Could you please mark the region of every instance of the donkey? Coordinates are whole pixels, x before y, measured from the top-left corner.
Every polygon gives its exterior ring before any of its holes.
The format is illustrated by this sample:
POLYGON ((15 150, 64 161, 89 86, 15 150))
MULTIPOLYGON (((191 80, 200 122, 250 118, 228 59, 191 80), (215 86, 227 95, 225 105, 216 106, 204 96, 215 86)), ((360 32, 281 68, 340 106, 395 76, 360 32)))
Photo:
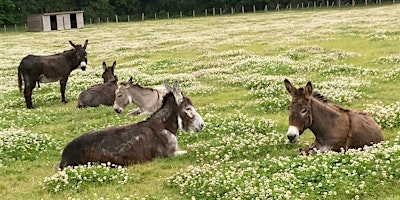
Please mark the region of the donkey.
POLYGON ((302 154, 307 154, 315 148, 323 152, 331 150, 338 152, 352 148, 361 148, 366 145, 370 145, 378 143, 384 140, 381 128, 367 113, 359 111, 351 111, 329 103, 323 96, 313 90, 312 82, 308 82, 305 87, 297 88, 292 85, 286 78, 284 81, 286 89, 292 98, 289 108, 289 126, 287 136, 291 143, 295 143, 299 137, 306 129, 310 129, 315 136, 315 141, 309 146, 302 150, 302 154))
POLYGON ((85 71, 87 63, 87 57, 86 48, 88 43, 88 39, 83 46, 79 45, 75 45, 73 42, 69 41, 73 48, 73 49, 65 51, 62 53, 52 55, 44 56, 28 55, 22 59, 18 68, 18 86, 21 93, 22 89, 22 78, 24 81, 24 95, 27 109, 33 109, 32 100, 32 91, 35 87, 37 82, 39 87, 39 82, 43 83, 54 82, 59 80, 60 82, 61 101, 64 103, 67 103, 65 96, 65 91, 68 78, 71 72, 76 69, 80 66, 83 71, 85 71))
POLYGON ((115 112, 120 113, 126 108, 129 104, 134 103, 138 108, 128 113, 130 115, 151 114, 158 110, 162 106, 163 97, 168 91, 163 87, 157 88, 153 88, 143 87, 138 84, 134 84, 132 81, 132 77, 131 76, 128 82, 120 83, 117 90, 115 92, 116 96, 115 97, 114 108, 115 112))
POLYGON ((188 132, 200 132, 204 127, 204 122, 202 118, 196 111, 191 101, 188 97, 184 97, 180 90, 179 85, 176 81, 173 87, 164 84, 168 91, 163 100, 162 107, 147 119, 141 122, 119 127, 111 127, 103 130, 90 132, 82 135, 69 143, 62 152, 62 158, 58 168, 62 169, 68 166, 74 166, 90 162, 101 163, 109 162, 113 164, 123 166, 147 162, 151 161, 156 158, 163 158, 170 157, 186 153, 185 151, 178 151, 178 146, 177 137, 178 129, 188 132))
POLYGON ((80 93, 78 97, 78 103, 77 107, 79 108, 92 107, 96 107, 100 105, 110 106, 113 105, 115 98, 115 91, 117 88, 117 78, 114 74, 114 70, 116 66, 116 60, 111 67, 107 67, 106 63, 104 61, 102 65, 104 71, 102 75, 104 82, 103 84, 97 84, 92 86, 86 90, 80 93))

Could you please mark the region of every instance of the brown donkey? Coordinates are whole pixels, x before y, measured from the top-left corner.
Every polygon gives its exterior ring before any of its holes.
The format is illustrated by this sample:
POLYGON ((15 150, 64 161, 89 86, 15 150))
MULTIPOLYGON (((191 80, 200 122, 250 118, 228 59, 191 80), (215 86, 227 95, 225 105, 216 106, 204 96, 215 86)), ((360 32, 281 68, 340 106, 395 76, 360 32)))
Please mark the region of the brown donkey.
POLYGON ((106 63, 104 61, 102 65, 104 71, 102 75, 104 82, 103 84, 97 84, 92 86, 86 90, 81 92, 78 97, 78 108, 95 107, 102 105, 109 106, 113 105, 115 98, 115 91, 117 88, 117 83, 118 79, 114 74, 114 70, 116 66, 116 60, 111 67, 107 67, 106 63))
POLYGON ((315 136, 315 141, 309 146, 302 150, 302 153, 307 154, 315 148, 323 152, 331 150, 339 152, 341 149, 346 150, 350 148, 358 148, 377 143, 383 141, 384 139, 381 129, 373 119, 365 112, 347 110, 335 105, 329 104, 323 96, 316 92, 313 92, 313 87, 310 81, 305 87, 298 88, 294 87, 286 78, 284 81, 286 89, 292 98, 289 108, 290 112, 289 117, 289 126, 287 136, 291 143, 295 143, 303 132, 309 128, 315 136))
POLYGON ((33 108, 32 101, 32 91, 35 87, 37 83, 46 83, 59 81, 60 83, 61 100, 63 103, 67 103, 65 96, 65 92, 68 79, 71 72, 76 69, 80 66, 83 71, 86 69, 87 61, 87 55, 86 51, 88 40, 86 40, 83 46, 81 45, 76 45, 70 41, 69 42, 73 49, 65 51, 57 54, 45 56, 28 55, 22 59, 18 68, 18 86, 21 93, 22 89, 22 82, 24 82, 24 94, 26 105, 26 107, 30 109, 33 108))

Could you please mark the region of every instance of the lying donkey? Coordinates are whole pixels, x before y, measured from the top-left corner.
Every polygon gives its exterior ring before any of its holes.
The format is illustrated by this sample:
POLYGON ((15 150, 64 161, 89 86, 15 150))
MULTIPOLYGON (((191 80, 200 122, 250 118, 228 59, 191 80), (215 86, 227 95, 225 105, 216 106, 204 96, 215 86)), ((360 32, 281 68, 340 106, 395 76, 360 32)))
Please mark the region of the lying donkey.
POLYGON ((104 82, 103 84, 97 84, 92 86, 88 89, 80 93, 78 97, 78 103, 77 107, 79 108, 92 107, 96 107, 100 105, 110 106, 113 105, 115 97, 115 91, 117 88, 117 78, 114 74, 114 70, 116 66, 116 62, 115 60, 113 64, 111 67, 107 67, 106 63, 104 61, 102 66, 104 71, 102 75, 104 82))
POLYGON ((165 85, 168 91, 164 97, 160 108, 147 119, 143 121, 124 126, 112 127, 105 129, 86 133, 71 141, 64 149, 62 153, 62 158, 58 168, 62 169, 68 166, 74 166, 89 163, 87 162, 104 163, 110 163, 123 166, 147 162, 151 161, 157 158, 163 158, 175 156, 185 153, 185 151, 179 151, 177 137, 178 129, 188 132, 200 132, 204 127, 204 122, 201 116, 197 113, 191 100, 187 97, 182 95, 178 82, 175 82, 174 86, 165 85))
POLYGON ((129 112, 128 115, 151 114, 158 110, 162 106, 163 98, 167 91, 165 87, 155 88, 149 88, 143 87, 137 84, 134 84, 131 77, 128 82, 123 82, 119 84, 118 88, 115 92, 114 111, 120 114, 129 104, 134 103, 138 108, 129 112))

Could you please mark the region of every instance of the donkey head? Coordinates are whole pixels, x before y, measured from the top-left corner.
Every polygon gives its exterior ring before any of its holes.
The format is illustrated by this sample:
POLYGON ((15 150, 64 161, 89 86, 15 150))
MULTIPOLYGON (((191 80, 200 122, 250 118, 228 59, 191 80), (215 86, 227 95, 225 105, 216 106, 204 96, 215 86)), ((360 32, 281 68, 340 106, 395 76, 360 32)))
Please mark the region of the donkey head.
POLYGON ((74 47, 75 51, 75 56, 77 59, 78 63, 80 63, 80 66, 83 71, 87 70, 86 69, 87 61, 87 56, 86 49, 88 42, 88 40, 86 40, 84 45, 83 47, 80 45, 76 45, 71 41, 68 42, 74 47))
POLYGON ((164 82, 165 87, 167 91, 172 92, 175 98, 176 104, 177 104, 179 108, 178 115, 178 122, 179 128, 186 132, 197 132, 201 131, 204 127, 204 122, 202 118, 199 113, 198 114, 192 102, 189 98, 182 95, 179 85, 178 81, 175 81, 173 87, 170 86, 164 82))
POLYGON ((102 75, 102 77, 104 81, 104 83, 107 83, 109 81, 115 80, 116 78, 114 74, 114 70, 116 66, 116 61, 114 61, 113 65, 111 67, 107 67, 106 63, 104 61, 102 65, 104 71, 102 75))
POLYGON ((114 111, 118 113, 121 113, 129 104, 133 102, 133 100, 129 93, 128 89, 133 82, 133 80, 131 76, 129 80, 130 81, 120 83, 116 91, 115 92, 114 111))
POLYGON ((303 132, 310 127, 312 123, 311 104, 310 104, 313 91, 313 87, 311 83, 312 82, 308 82, 306 86, 300 88, 296 88, 289 82, 286 78, 284 81, 287 92, 291 95, 292 99, 290 104, 288 108, 289 110, 289 126, 287 134, 288 139, 291 143, 295 143, 303 132))

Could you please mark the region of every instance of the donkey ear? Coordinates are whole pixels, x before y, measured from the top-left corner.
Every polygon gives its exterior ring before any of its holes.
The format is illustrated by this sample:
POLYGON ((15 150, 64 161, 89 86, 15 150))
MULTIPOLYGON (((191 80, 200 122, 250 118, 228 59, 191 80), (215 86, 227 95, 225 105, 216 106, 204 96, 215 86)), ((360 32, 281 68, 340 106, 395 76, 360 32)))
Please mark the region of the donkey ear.
POLYGON ((313 87, 311 82, 308 82, 306 85, 305 89, 305 93, 306 97, 310 97, 311 96, 313 91, 313 87))
POLYGON ((86 49, 88 42, 87 38, 83 47, 85 49, 86 49))
POLYGON ((116 61, 114 61, 112 67, 113 68, 117 67, 116 66, 116 61))
POLYGON ((295 93, 297 89, 292 85, 288 79, 285 79, 284 82, 287 92, 293 97, 295 96, 295 93))
POLYGON ((106 71, 107 67, 106 63, 103 61, 102 66, 104 71, 106 71))
POLYGON ((177 80, 174 82, 173 89, 173 93, 177 104, 180 105, 183 101, 183 96, 180 89, 178 81, 177 80))
POLYGON ((170 86, 169 86, 165 80, 163 82, 164 86, 168 92, 172 92, 175 90, 170 86))
POLYGON ((179 82, 177 80, 174 82, 173 89, 174 87, 174 91, 178 92, 182 92, 180 91, 179 82))
POLYGON ((74 46, 72 47, 76 48, 76 45, 71 41, 68 42, 72 45, 70 46, 74 46))

